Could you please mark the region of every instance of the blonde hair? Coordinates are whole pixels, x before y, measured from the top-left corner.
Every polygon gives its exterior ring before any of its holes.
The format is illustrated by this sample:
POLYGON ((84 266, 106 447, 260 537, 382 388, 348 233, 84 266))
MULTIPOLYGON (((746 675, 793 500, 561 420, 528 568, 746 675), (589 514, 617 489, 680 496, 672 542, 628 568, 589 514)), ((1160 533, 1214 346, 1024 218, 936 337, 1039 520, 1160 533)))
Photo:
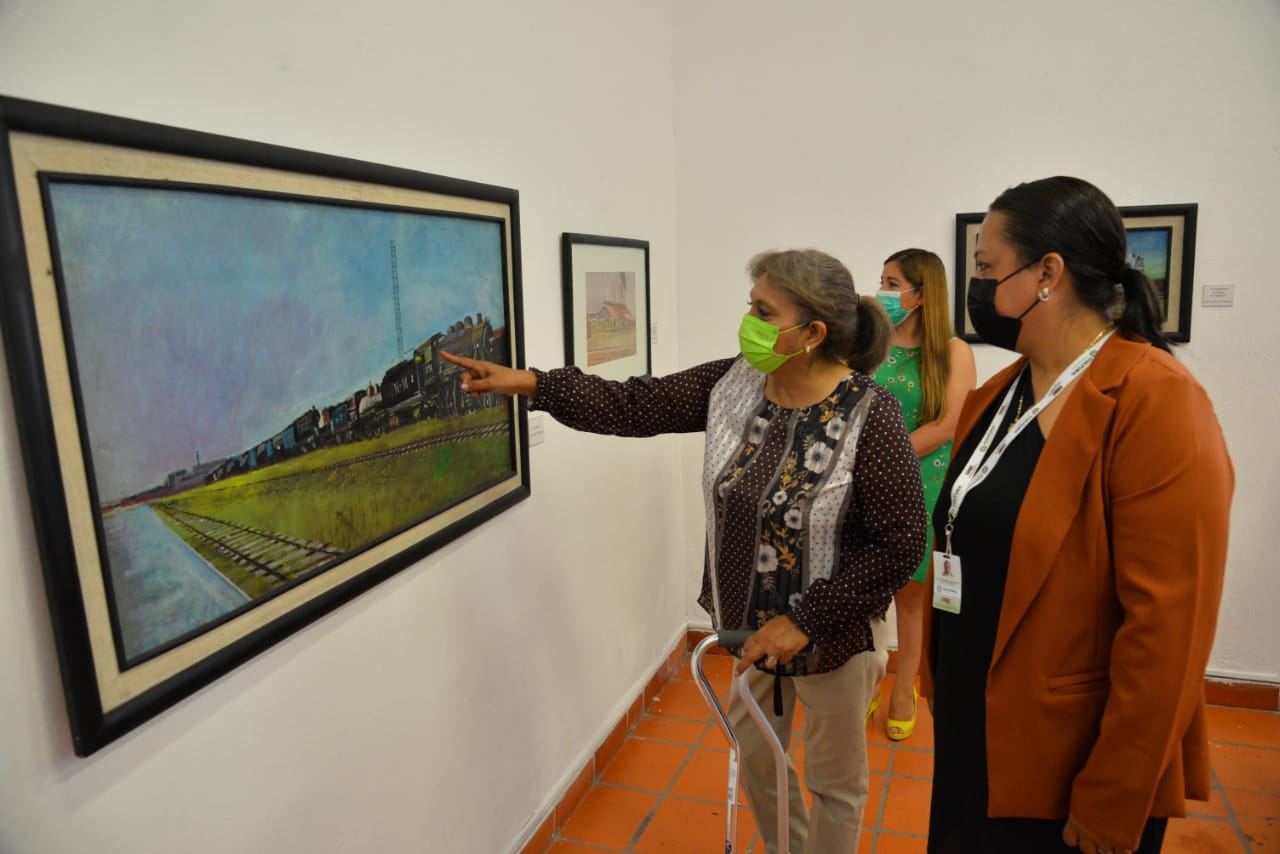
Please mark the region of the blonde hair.
POLYGON ((852 275, 845 265, 831 255, 815 249, 763 251, 748 262, 747 270, 752 282, 767 274, 772 283, 787 293, 810 321, 820 320, 827 326, 827 334, 818 351, 823 357, 842 363, 865 374, 872 374, 886 358, 892 345, 894 327, 883 308, 873 299, 861 299, 856 292, 852 275))
POLYGON ((945 268, 939 256, 926 250, 911 248, 893 253, 884 263, 896 263, 909 283, 918 290, 922 301, 922 339, 920 359, 921 389, 921 423, 930 423, 944 417, 946 406, 946 387, 950 372, 949 343, 953 333, 949 311, 947 283, 945 268))

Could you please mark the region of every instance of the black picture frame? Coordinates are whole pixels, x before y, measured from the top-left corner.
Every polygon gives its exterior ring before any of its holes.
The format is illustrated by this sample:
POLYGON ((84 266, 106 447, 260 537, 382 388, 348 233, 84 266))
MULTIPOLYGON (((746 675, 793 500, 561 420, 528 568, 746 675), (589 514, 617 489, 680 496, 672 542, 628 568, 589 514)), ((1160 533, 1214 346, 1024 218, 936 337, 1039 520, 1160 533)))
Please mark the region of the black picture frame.
POLYGON ((561 261, 564 299, 565 363, 609 379, 624 380, 633 376, 652 376, 652 359, 650 329, 649 244, 646 240, 567 232, 561 238, 561 261))
MULTIPOLYGON (((1163 333, 1170 342, 1185 343, 1190 342, 1194 281, 1195 251, 1198 205, 1194 203, 1119 207, 1130 244, 1130 265, 1142 265, 1157 289, 1164 317, 1163 333), (1152 250, 1134 253, 1133 248, 1139 244, 1152 246, 1152 250)), ((956 335, 973 344, 982 342, 968 318, 966 301, 968 282, 973 276, 973 255, 977 233, 986 213, 957 213, 955 229, 955 255, 954 320, 956 335)))
POLYGON ((1194 203, 1173 204, 1119 207, 1126 229, 1129 248, 1128 264, 1144 269, 1157 291, 1164 319, 1162 330, 1167 340, 1176 343, 1190 342, 1194 283, 1195 252, 1198 205, 1194 203), (1135 249, 1149 239, 1153 249, 1135 253, 1135 249))
POLYGON ((969 319, 967 311, 967 293, 969 280, 974 277, 973 258, 978 230, 985 216, 983 212, 976 213, 957 213, 955 227, 955 281, 952 294, 953 298, 953 322, 955 335, 968 343, 983 343, 969 319))
MULTIPOLYGON (((87 756, 302 628, 530 496, 527 420, 523 408, 499 397, 471 398, 457 389, 457 371, 438 354, 450 350, 524 367, 518 196, 516 190, 394 167, 0 96, 0 319, 31 506, 75 754, 87 756), (265 244, 244 239, 217 247, 223 285, 209 311, 190 310, 179 330, 119 336, 120 348, 98 349, 98 330, 143 312, 140 306, 90 317, 89 284, 125 274, 108 263, 81 263, 117 240, 148 248, 150 269, 175 258, 194 271, 218 239, 244 233, 224 213, 231 208, 271 222, 328 223, 337 237, 324 238, 304 228, 265 244), (124 424, 95 401, 119 399, 136 433, 187 406, 165 406, 165 392, 197 384, 240 381, 221 363, 247 353, 249 364, 268 366, 252 380, 270 386, 262 398, 304 413, 273 432, 271 409, 229 405, 181 415, 185 425, 208 424, 216 437, 207 457, 180 468, 164 458, 165 430, 151 429, 152 457, 124 459, 119 446, 99 440, 124 424), (123 572, 132 558, 118 521, 143 508, 164 521, 164 537, 234 602, 175 627, 131 590, 178 574, 177 563, 153 562, 142 581, 123 572), (343 545, 313 541, 307 531, 256 529, 233 559, 213 555, 231 543, 231 535, 174 521, 201 501, 222 508, 210 526, 284 505, 310 522, 348 531, 343 545), (289 305, 258 321, 267 334, 212 337, 204 334, 228 313, 245 308, 252 293, 289 305), (143 362, 173 383, 109 383, 97 366, 125 352, 143 351, 143 362), (159 242, 160 217, 121 224, 94 212, 163 210, 177 223, 198 223, 188 241, 159 242), (377 509, 383 488, 371 473, 395 452, 399 474, 376 479, 424 495, 407 510, 377 509), (440 448, 484 459, 446 484, 423 490, 421 473, 444 471, 440 448), (278 278, 241 279, 227 268, 254 260, 277 263, 278 278), (375 335, 342 337, 361 315, 352 301, 376 307, 375 335), (427 280, 441 268, 427 258, 430 248, 471 272, 427 280), (152 337, 200 359, 165 360, 148 351, 152 337), (345 251, 358 220, 375 262, 345 251), (240 411, 268 425, 260 435, 233 431, 240 411), (333 511, 317 484, 342 472, 333 511), (296 346, 296 363, 283 365, 276 337, 296 346), (336 389, 333 404, 312 398, 323 387, 336 389), (300 305, 326 322, 313 332, 300 305), (269 540, 293 552, 253 552, 269 540), (133 385, 160 390, 138 399, 133 385), (351 374, 319 367, 352 364, 351 374), (226 559, 244 569, 233 580, 226 559), (135 643, 139 624, 153 634, 135 643), (441 303, 439 316, 422 308, 441 303)), ((133 285, 164 307, 204 298, 193 271, 189 282, 149 276, 133 285)))

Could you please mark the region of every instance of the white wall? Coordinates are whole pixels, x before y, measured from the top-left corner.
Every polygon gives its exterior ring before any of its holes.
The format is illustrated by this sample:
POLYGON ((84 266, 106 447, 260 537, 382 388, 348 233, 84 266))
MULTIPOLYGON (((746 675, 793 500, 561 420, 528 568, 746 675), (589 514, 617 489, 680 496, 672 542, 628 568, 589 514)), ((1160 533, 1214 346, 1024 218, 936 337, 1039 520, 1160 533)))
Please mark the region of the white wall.
MULTIPOLYGON (((651 239, 656 372, 731 353, 747 287, 742 265, 761 247, 821 245, 847 260, 864 288, 875 282, 884 255, 913 243, 950 255, 953 213, 981 209, 1009 183, 1063 171, 1094 179, 1121 204, 1199 201, 1198 281, 1237 284, 1237 308, 1195 311, 1194 343, 1181 352, 1213 393, 1240 469, 1228 587, 1214 668, 1280 682, 1272 615, 1280 604, 1263 560, 1264 518, 1277 510, 1278 456, 1265 437, 1278 415, 1271 364, 1279 346, 1269 321, 1280 303, 1265 275, 1264 236, 1276 233, 1279 119, 1274 109, 1280 12, 1272 0, 1245 0, 1211 9, 1194 2, 1076 3, 1068 10, 992 0, 928 8, 830 0, 783 7, 752 0, 411 3, 90 2, 86 0, 0 0, 0 91, 13 95, 514 187, 521 190, 527 360, 538 367, 562 363, 558 238, 566 230, 651 239)), ((534 497, 282 643, 87 760, 71 755, 13 416, 0 414, 0 847, 5 852, 442 851, 487 854, 512 849, 597 743, 685 625, 701 564, 698 438, 631 441, 573 435, 551 422, 531 459, 534 497)), ((1002 362, 998 353, 979 354, 984 376, 1002 362)))
MULTIPOLYGON (((1271 0, 1208 4, 1196 0, 1054 3, 989 0, 959 4, 854 3, 832 0, 782 6, 757 0, 706 0, 674 6, 681 357, 690 364, 732 351, 747 288, 742 269, 749 256, 763 248, 814 244, 847 261, 863 293, 875 289, 884 257, 907 245, 932 248, 953 267, 955 212, 982 211, 1000 191, 1018 182, 1058 174, 1075 174, 1099 185, 1119 204, 1199 203, 1195 282, 1236 284, 1234 309, 1193 309, 1192 343, 1177 350, 1213 397, 1236 463, 1238 476, 1225 595, 1211 671, 1280 682, 1280 641, 1272 620, 1280 605, 1269 549, 1280 500, 1280 452, 1269 435, 1280 414, 1274 366, 1280 351, 1275 319, 1280 310, 1269 240, 1280 231, 1279 184, 1280 5, 1271 0)), ((1002 352, 977 347, 981 380, 1009 361, 1002 352)), ((691 492, 685 512, 691 530, 702 523, 700 499, 691 492)), ((694 579, 699 543, 690 537, 687 564, 694 579)), ((700 448, 685 442, 686 467, 696 468, 700 448)), ((690 620, 704 624, 707 616, 694 605, 690 620)))
MULTIPOLYGON (((644 442, 576 436, 548 421, 545 442, 530 452, 533 497, 284 642, 86 760, 72 757, 13 416, 0 406, 0 821, 0 851, 17 854, 183 852, 503 852, 522 842, 529 821, 556 798, 686 627, 683 528, 678 502, 683 476, 676 438, 644 442)), ((0 3, 0 92, 16 96, 513 187, 521 193, 527 359, 539 367, 563 364, 559 239, 563 230, 629 236, 652 240, 653 318, 660 328, 655 370, 675 369, 675 172, 668 6, 619 2, 311 3, 6 0, 0 3)), ((10 401, 7 368, 0 368, 0 400, 10 401)))

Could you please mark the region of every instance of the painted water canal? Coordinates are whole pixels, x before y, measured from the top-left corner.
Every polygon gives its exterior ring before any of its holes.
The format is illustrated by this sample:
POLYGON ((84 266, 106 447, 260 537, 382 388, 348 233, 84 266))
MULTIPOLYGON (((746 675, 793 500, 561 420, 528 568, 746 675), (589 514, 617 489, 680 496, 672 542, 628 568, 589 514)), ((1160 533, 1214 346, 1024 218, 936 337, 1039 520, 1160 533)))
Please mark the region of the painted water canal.
POLYGON ((103 518, 112 588, 116 603, 127 661, 203 625, 244 604, 250 598, 204 560, 172 531, 149 506, 141 505, 109 514, 103 518))

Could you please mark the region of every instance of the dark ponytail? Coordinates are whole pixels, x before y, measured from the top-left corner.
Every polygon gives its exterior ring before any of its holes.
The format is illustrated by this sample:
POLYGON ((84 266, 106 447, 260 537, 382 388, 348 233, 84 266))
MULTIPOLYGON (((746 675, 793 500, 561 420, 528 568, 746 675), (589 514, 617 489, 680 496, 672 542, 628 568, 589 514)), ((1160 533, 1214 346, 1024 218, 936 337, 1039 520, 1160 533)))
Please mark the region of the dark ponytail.
POLYGON ((849 367, 871 376, 888 357, 894 338, 894 326, 884 308, 875 299, 860 295, 856 307, 856 320, 852 345, 845 357, 845 362, 849 367))
POLYGON ((1120 212, 1107 196, 1094 185, 1077 178, 1059 176, 1017 185, 1001 194, 989 208, 1005 216, 1004 238, 1017 250, 1021 263, 1030 263, 1054 251, 1062 257, 1080 303, 1113 321, 1123 337, 1147 342, 1169 352, 1169 343, 1161 331, 1162 317, 1156 290, 1144 273, 1127 265, 1127 237, 1120 212))
POLYGON ((1119 284, 1122 289, 1122 307, 1114 321, 1121 333, 1131 339, 1147 341, 1169 353, 1170 346, 1162 331, 1163 316, 1155 288, 1143 271, 1138 270, 1126 264, 1119 275, 1119 284))

